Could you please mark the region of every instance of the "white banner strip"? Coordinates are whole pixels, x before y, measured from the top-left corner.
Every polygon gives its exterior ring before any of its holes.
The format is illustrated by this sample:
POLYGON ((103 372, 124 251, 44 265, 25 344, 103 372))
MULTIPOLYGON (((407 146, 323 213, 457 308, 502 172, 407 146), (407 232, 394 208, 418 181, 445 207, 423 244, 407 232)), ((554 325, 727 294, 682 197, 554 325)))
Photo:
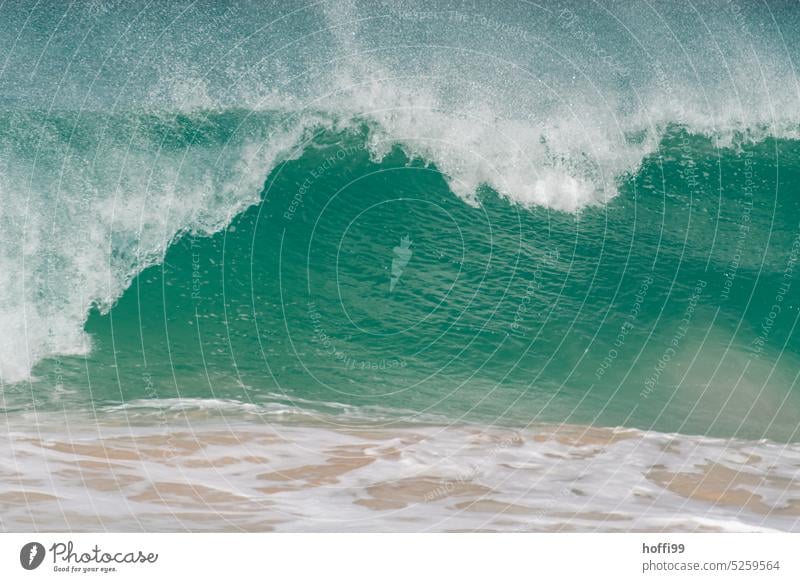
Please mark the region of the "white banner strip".
POLYGON ((435 580, 483 581, 592 580, 716 580, 722 582, 730 580, 800 580, 797 534, 727 534, 0 534, 0 580, 190 580, 223 580, 230 582, 277 580, 315 580, 357 582, 435 580))

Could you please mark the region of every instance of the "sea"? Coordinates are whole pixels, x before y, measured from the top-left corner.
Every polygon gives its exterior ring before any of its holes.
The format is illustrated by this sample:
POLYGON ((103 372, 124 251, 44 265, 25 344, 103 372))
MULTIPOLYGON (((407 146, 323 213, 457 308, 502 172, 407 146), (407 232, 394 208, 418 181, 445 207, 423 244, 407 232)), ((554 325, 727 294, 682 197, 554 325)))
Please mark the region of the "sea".
POLYGON ((800 531, 800 80, 800 10, 789 2, 751 3, 738 0, 677 2, 297 1, 23 1, 0 4, 0 498, 0 531, 800 531))

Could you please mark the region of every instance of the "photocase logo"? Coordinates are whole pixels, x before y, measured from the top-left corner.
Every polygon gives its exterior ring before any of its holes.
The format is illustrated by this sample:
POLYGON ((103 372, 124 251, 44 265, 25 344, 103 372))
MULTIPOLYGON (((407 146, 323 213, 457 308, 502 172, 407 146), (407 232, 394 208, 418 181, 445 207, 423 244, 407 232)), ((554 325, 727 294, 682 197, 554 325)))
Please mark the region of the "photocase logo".
POLYGON ((33 570, 39 567, 44 560, 46 552, 44 546, 37 542, 30 542, 23 546, 20 552, 20 562, 23 568, 27 570, 33 570))
POLYGON ((407 235, 402 237, 399 245, 393 248, 394 257, 392 261, 390 283, 390 294, 394 290, 405 268, 409 262, 413 254, 411 247, 412 241, 407 235))

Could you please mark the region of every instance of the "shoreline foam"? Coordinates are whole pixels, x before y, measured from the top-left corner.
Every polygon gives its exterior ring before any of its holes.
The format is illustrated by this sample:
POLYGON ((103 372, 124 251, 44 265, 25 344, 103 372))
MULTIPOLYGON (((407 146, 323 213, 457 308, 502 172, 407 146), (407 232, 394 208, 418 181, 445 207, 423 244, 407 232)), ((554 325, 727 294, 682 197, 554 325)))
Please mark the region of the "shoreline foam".
POLYGON ((0 465, 0 531, 689 531, 798 531, 800 515, 800 484, 795 477, 800 466, 800 445, 713 439, 620 429, 574 426, 543 426, 522 430, 469 426, 409 426, 388 428, 363 424, 337 428, 291 422, 260 422, 224 416, 214 419, 125 424, 114 420, 64 424, 52 417, 35 428, 8 428, 1 436, 8 454, 0 465))

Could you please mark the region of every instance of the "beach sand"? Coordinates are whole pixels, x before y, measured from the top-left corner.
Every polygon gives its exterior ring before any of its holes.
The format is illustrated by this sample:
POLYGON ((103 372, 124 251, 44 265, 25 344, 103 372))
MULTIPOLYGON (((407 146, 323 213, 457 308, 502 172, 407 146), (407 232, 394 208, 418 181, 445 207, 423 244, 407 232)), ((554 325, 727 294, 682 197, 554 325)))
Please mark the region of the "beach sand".
POLYGON ((630 430, 576 426, 540 426, 518 430, 472 426, 382 426, 378 424, 338 426, 321 422, 270 421, 185 414, 182 420, 161 417, 161 422, 141 421, 122 423, 112 418, 59 425, 58 420, 8 427, 2 434, 3 457, 0 466, 0 529, 4 531, 647 531, 722 531, 797 530, 800 516, 800 483, 795 479, 800 462, 800 446, 682 436, 630 430))

